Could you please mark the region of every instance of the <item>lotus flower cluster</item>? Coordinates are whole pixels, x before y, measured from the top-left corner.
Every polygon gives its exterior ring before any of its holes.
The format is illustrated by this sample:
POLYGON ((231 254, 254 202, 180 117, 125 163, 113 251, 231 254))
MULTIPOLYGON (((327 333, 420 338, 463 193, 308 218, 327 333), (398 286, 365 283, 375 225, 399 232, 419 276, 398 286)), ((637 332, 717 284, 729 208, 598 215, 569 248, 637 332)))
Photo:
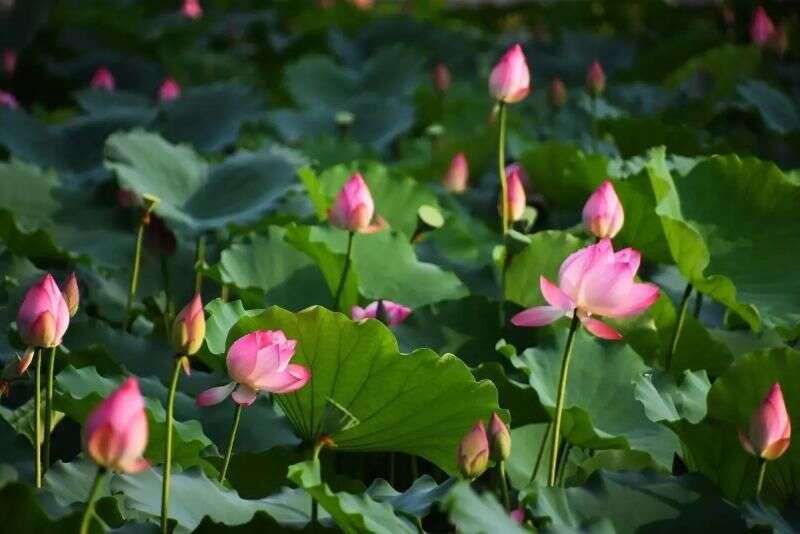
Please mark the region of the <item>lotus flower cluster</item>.
POLYGON ((304 386, 311 377, 309 370, 302 366, 290 363, 295 353, 296 341, 288 339, 282 331, 261 330, 250 333, 236 340, 228 351, 226 363, 229 375, 234 382, 204 391, 196 399, 197 405, 204 406, 218 404, 230 395, 237 404, 249 406, 254 402, 260 390, 280 394, 290 393, 304 386))
POLYGON ((17 320, 17 327, 24 342, 30 346, 51 348, 60 345, 69 324, 70 316, 70 309, 60 289, 51 275, 47 273, 32 287, 27 292, 18 311, 17 320))
POLYGON ((373 198, 365 181, 359 173, 355 173, 348 180, 341 189, 328 213, 331 224, 335 226, 352 232, 363 233, 372 233, 378 231, 384 227, 384 223, 379 217, 375 217, 375 208, 373 198))
POLYGON ((473 479, 478 477, 487 469, 490 459, 501 463, 509 458, 511 450, 511 437, 507 427, 497 414, 493 413, 491 419, 488 433, 483 421, 477 421, 470 431, 463 437, 459 444, 457 454, 457 464, 462 475, 466 478, 473 479))
POLYGON ((369 318, 376 319, 385 319, 389 326, 395 326, 401 324, 411 313, 411 309, 407 307, 392 301, 383 299, 385 300, 375 301, 363 308, 358 306, 353 306, 351 313, 352 320, 361 320, 369 318))
POLYGON ((489 91, 497 101, 507 104, 512 104, 520 101, 527 97, 530 91, 530 73, 524 53, 520 45, 516 44, 509 48, 492 70, 489 81, 489 91))
POLYGON ((791 424, 784 400, 780 384, 775 383, 770 389, 757 410, 753 413, 748 432, 739 431, 739 438, 744 449, 751 454, 765 460, 775 460, 784 454, 790 445, 791 429, 791 424))

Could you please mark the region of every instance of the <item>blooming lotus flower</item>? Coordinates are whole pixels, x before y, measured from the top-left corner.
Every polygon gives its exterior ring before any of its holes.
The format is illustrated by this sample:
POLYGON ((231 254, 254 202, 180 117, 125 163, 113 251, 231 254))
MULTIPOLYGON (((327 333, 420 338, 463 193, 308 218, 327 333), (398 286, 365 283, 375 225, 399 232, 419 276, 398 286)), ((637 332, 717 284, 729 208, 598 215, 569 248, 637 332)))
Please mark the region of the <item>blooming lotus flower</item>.
POLYGON ((48 272, 34 285, 27 292, 19 309, 17 317, 17 327, 23 340, 27 345, 48 348, 60 345, 64 334, 69 324, 70 315, 67 304, 58 286, 52 276, 48 272))
POLYGON ((374 301, 364 308, 357 306, 353 306, 351 313, 352 320, 361 320, 369 318, 378 318, 379 303, 383 308, 383 313, 389 326, 394 326, 402 323, 411 313, 411 309, 400 304, 388 300, 374 301))
POLYGON ((489 425, 488 436, 490 443, 490 450, 492 459, 498 462, 507 460, 510 456, 511 450, 511 435, 506 425, 499 417, 497 413, 493 413, 489 425))
MULTIPOLYGON (((520 220, 526 208, 526 195, 523 183, 523 176, 524 172, 519 165, 513 164, 506 167, 507 197, 509 218, 512 222, 520 220)), ((502 212, 502 206, 498 210, 502 212)))
POLYGON ((614 252, 610 239, 602 239, 596 244, 583 248, 567 257, 561 265, 559 272, 559 286, 555 285, 544 276, 540 276, 540 291, 549 305, 532 307, 517 314, 511 320, 517 326, 532 327, 550 324, 562 316, 571 317, 576 312, 584 327, 595 336, 610 340, 620 340, 622 335, 610 326, 595 317, 602 316, 617 318, 635 315, 645 310, 655 302, 659 295, 659 287, 650 283, 637 283, 634 279, 640 264, 640 252, 629 248, 614 252))
POLYGON ((783 455, 790 445, 791 429, 791 424, 784 401, 780 384, 775 383, 762 401, 758 409, 752 414, 748 435, 739 430, 739 438, 742 445, 747 452, 765 460, 774 460, 783 455))
POLYGON ((16 98, 13 94, 0 90, 0 107, 3 107, 11 109, 19 109, 19 104, 16 98))
POLYGON ((565 84, 560 78, 556 77, 551 82, 549 89, 549 104, 555 109, 560 109, 566 103, 567 97, 567 90, 565 84))
POLYGON ((450 71, 445 63, 439 62, 436 66, 434 72, 434 85, 437 90, 443 93, 447 92, 450 87, 452 79, 450 71))
POLYGON ((259 391, 263 390, 279 394, 290 393, 304 386, 311 377, 310 371, 302 366, 289 363, 295 352, 296 341, 287 339, 282 331, 255 331, 240 338, 234 342, 227 354, 227 364, 228 374, 234 380, 230 384, 209 389, 197 396, 196 403, 201 406, 207 406, 219 403, 232 393, 232 398, 236 403, 248 406, 254 402, 259 391))
POLYGON ((7 77, 11 78, 14 74, 16 69, 18 58, 17 52, 12 49, 4 49, 2 58, 3 69, 7 77))
POLYGON ((604 71, 600 63, 595 59, 587 71, 586 84, 587 90, 589 94, 596 97, 604 91, 606 84, 606 79, 604 71))
POLYGON ((162 102, 168 102, 173 101, 180 97, 181 93, 181 88, 177 81, 172 78, 166 78, 162 83, 159 89, 159 100, 162 102))
POLYGON ((87 418, 83 431, 83 442, 86 453, 99 465, 112 470, 124 473, 137 473, 149 467, 149 463, 142 457, 148 441, 148 424, 144 400, 140 392, 136 377, 130 377, 120 387, 104 400, 87 418))
POLYGON ((199 294, 195 294, 192 300, 179 313, 175 318, 172 328, 171 333, 173 347, 178 354, 190 356, 196 353, 201 347, 205 336, 206 326, 202 301, 199 294))
POLYGON ((76 314, 79 306, 80 298, 80 292, 79 287, 75 273, 73 271, 67 278, 61 287, 61 291, 69 312, 69 316, 72 317, 76 314))
POLYGON ((184 0, 182 8, 182 12, 183 16, 189 19, 194 20, 201 18, 203 14, 203 10, 200 4, 199 0, 184 0))
POLYGON ((93 89, 98 90, 102 90, 111 92, 115 90, 116 83, 113 75, 109 69, 105 67, 100 67, 95 71, 90 84, 93 89))
POLYGON ((583 222, 586 229, 598 238, 614 238, 622 228, 624 221, 624 211, 612 184, 609 180, 605 180, 589 198, 584 206, 582 214, 583 222))
POLYGON ((333 206, 328 210, 329 220, 334 226, 354 232, 371 233, 378 231, 384 226, 380 218, 373 223, 373 218, 375 214, 374 201, 366 183, 360 173, 354 173, 338 193, 333 206))
POLYGON ((467 188, 469 173, 469 168, 467 158, 463 152, 458 152, 453 158, 447 172, 444 177, 442 183, 445 190, 454 193, 463 193, 467 188))
POLYGON ((472 479, 476 478, 482 474, 487 468, 489 459, 489 444, 486 432, 485 427, 482 421, 478 421, 475 425, 462 439, 458 447, 458 466, 460 471, 464 477, 472 479))
POLYGON ((509 104, 518 102, 526 98, 530 90, 530 75, 525 56, 520 45, 516 44, 506 52, 492 70, 489 82, 489 88, 492 95, 496 100, 509 104))
POLYGON ((749 30, 751 41, 758 46, 761 47, 769 43, 775 31, 775 27, 771 19, 764 8, 762 6, 758 6, 754 11, 749 30))

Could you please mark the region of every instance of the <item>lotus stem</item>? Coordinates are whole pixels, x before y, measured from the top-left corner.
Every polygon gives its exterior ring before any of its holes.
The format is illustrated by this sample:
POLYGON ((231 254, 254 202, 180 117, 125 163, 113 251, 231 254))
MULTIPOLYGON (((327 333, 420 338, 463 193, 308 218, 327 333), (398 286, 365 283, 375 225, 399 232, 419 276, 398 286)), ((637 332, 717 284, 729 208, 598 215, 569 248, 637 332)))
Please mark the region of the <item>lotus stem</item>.
POLYGON ((508 232, 509 226, 509 209, 507 196, 508 192, 507 179, 505 171, 506 128, 506 118, 507 112, 505 102, 498 102, 498 121, 499 125, 498 140, 498 172, 501 188, 501 197, 502 231, 504 235, 508 232))
POLYGON ((243 409, 243 405, 237 403, 235 410, 234 420, 232 426, 222 470, 220 474, 219 483, 224 483, 232 455, 235 441, 237 435, 243 409))
POLYGON ((202 294, 203 275, 203 271, 202 271, 205 260, 206 244, 206 238, 205 234, 201 234, 197 239, 196 252, 196 262, 195 266, 196 270, 195 279, 195 293, 202 294))
POLYGON ((703 303, 703 294, 699 292, 696 292, 695 303, 693 314, 695 318, 699 318, 703 303))
POLYGON ((54 346, 50 351, 48 365, 48 377, 45 401, 44 441, 44 446, 42 470, 42 475, 46 472, 49 466, 51 455, 51 437, 53 414, 54 374, 55 363, 58 346, 54 346))
POLYGON ((571 355, 575 337, 580 322, 577 310, 574 310, 569 332, 566 343, 561 367, 555 411, 555 415, 551 440, 552 445, 548 479, 548 486, 555 487, 557 480, 557 471, 559 455, 559 444, 561 437, 561 427, 565 396, 567 379, 571 355))
POLYGON ((592 152, 597 152, 598 140, 599 135, 596 115, 597 109, 597 97, 593 95, 591 97, 591 142, 592 152))
POLYGON ((88 534, 90 530, 91 521, 94 514, 94 508, 101 485, 102 479, 105 473, 105 469, 101 467, 98 469, 91 487, 88 499, 81 523, 80 534, 88 534))
POLYGON ((497 464, 497 471, 498 481, 502 498, 503 503, 506 511, 510 512, 511 508, 507 481, 505 465, 505 461, 499 461, 497 464))
POLYGON ((760 462, 759 471, 756 488, 756 497, 760 497, 762 491, 766 468, 767 464, 766 460, 761 459, 760 462))
POLYGON ((42 459, 41 455, 42 437, 41 402, 41 385, 42 349, 37 349, 35 357, 36 361, 35 371, 34 398, 34 410, 35 414, 34 433, 35 440, 34 449, 34 468, 35 484, 37 488, 42 488, 42 459))
POLYGON ((681 300, 680 306, 675 329, 669 349, 665 361, 665 370, 669 371, 671 367, 673 357, 677 349, 677 348, 687 312, 689 299, 693 288, 691 282, 686 287, 681 300))
POLYGON ((349 271, 350 267, 352 248, 355 233, 351 231, 348 234, 348 241, 345 262, 335 295, 334 300, 334 304, 336 311, 341 311, 341 305, 340 301, 349 271))
POLYGON ((170 492, 172 448, 174 405, 178 381, 182 368, 182 360, 187 356, 182 356, 176 359, 175 365, 168 395, 166 415, 166 428, 164 452, 164 460, 162 490, 161 517, 161 528, 163 534, 168 534, 168 523, 170 492))
POLYGON ((534 467, 532 473, 530 480, 531 484, 535 481, 541 462, 547 442, 548 437, 552 427, 552 423, 548 423, 546 427, 545 433, 542 438, 534 467))
POLYGON ((135 250, 132 267, 132 271, 126 305, 125 317, 125 321, 124 325, 126 330, 129 328, 132 321, 131 317, 133 304, 138 288, 143 240, 145 228, 149 220, 149 212, 146 212, 141 219, 137 231, 135 250))

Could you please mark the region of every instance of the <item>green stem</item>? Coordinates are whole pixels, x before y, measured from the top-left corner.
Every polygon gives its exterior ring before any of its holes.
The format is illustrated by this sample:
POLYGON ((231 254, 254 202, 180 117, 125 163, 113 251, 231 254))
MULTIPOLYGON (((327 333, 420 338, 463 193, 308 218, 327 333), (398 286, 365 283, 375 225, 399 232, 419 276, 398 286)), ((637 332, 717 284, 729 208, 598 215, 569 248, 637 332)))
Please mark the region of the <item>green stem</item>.
POLYGON ((553 488, 556 484, 556 480, 559 454, 559 446, 561 426, 565 397, 568 372, 571 355, 575 337, 580 322, 578 316, 578 311, 574 310, 569 332, 563 356, 557 395, 557 403, 555 409, 555 415, 551 440, 552 445, 548 479, 548 485, 553 488))
POLYGON ((756 497, 760 497, 762 490, 765 474, 767 463, 768 462, 762 459, 760 461, 759 471, 756 489, 756 497))
POLYGON ((202 293, 203 273, 202 271, 205 260, 206 238, 205 234, 202 234, 198 237, 196 249, 196 262, 195 266, 196 270, 195 281, 195 293, 202 293))
POLYGON ((163 480, 162 485, 161 522, 162 534, 168 534, 168 524, 170 489, 173 425, 174 405, 178 381, 182 368, 181 361, 187 356, 182 356, 176 359, 175 365, 168 395, 166 415, 166 430, 164 452, 163 480))
POLYGON ((687 312, 689 299, 693 288, 690 282, 686 287, 682 297, 676 324, 669 350, 666 356, 665 363, 665 370, 669 371, 671 367, 673 357, 676 351, 687 312))
POLYGON ((230 297, 230 288, 229 284, 222 284, 220 292, 220 299, 224 302, 228 302, 230 297))
POLYGON ((219 481, 222 484, 225 480, 226 476, 233 450, 235 441, 239 426, 244 405, 240 404, 237 404, 228 444, 223 466, 220 476, 219 481))
POLYGON ((546 427, 545 433, 541 441, 539 449, 534 467, 530 480, 531 484, 535 481, 544 453, 545 448, 547 443, 547 439, 552 427, 552 423, 548 423, 546 427))
POLYGON ((91 487, 88 499, 81 523, 80 534, 89 534, 91 521, 94 514, 94 508, 101 485, 102 479, 105 473, 105 468, 99 467, 91 487))
POLYGON ((510 501, 507 480, 505 466, 505 461, 500 461, 497 465, 497 473, 499 480, 500 489, 503 503, 507 512, 511 511, 510 501))
POLYGON ((44 449, 42 459, 43 463, 42 468, 42 475, 46 472, 49 466, 51 455, 51 432, 52 428, 54 381, 54 372, 56 356, 58 347, 56 346, 51 349, 48 364, 48 377, 45 401, 44 443, 44 449))
MULTIPOLYGON (((316 530, 316 526, 318 523, 318 502, 312 495, 311 522, 314 530, 316 530)), ((319 456, 321 451, 324 446, 324 442, 320 439, 315 445, 313 449, 312 456, 313 461, 319 463, 319 456)), ((321 472, 321 465, 320 470, 321 472)))
POLYGON ((147 222, 147 215, 144 215, 140 221, 137 231, 134 259, 133 258, 132 272, 129 286, 129 290, 126 304, 125 319, 125 328, 128 329, 132 321, 131 315, 134 300, 137 292, 139 280, 142 249, 144 233, 147 222))
POLYGON ((509 224, 509 210, 507 194, 508 189, 505 168, 506 123, 506 107, 505 103, 501 101, 498 105, 499 106, 498 115, 499 128, 498 137, 498 172, 501 188, 502 231, 504 236, 508 232, 509 224))
POLYGON ((561 486, 563 485, 563 481, 565 474, 568 458, 572 448, 571 444, 565 440, 562 440, 561 453, 561 457, 559 461, 558 474, 558 485, 561 486))
POLYGON ((36 356, 34 401, 35 421, 35 442, 34 451, 35 483, 37 488, 42 488, 42 468, 41 455, 42 437, 41 404, 41 385, 42 349, 37 349, 36 356))
POLYGON ((337 311, 341 311, 340 301, 350 267, 352 248, 355 233, 351 231, 348 234, 348 241, 345 262, 344 266, 334 298, 334 306, 337 311))
POLYGON ((591 140, 592 152, 597 152, 598 138, 598 129, 596 115, 597 97, 593 95, 591 97, 591 140))
POLYGON ((695 318, 699 318, 703 303, 703 294, 698 291, 696 294, 693 315, 695 318))

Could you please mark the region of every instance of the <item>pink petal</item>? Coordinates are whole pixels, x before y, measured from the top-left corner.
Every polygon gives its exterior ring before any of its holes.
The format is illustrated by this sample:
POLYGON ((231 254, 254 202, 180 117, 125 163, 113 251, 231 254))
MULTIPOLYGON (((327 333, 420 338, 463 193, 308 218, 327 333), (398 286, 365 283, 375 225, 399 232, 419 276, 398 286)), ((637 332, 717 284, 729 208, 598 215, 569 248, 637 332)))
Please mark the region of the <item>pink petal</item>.
POLYGON ((631 291, 633 284, 633 279, 628 265, 624 263, 613 263, 593 266, 585 274, 581 284, 581 289, 577 301, 578 307, 594 315, 613 316, 616 310, 626 305, 626 299, 631 291))
POLYGON ((651 283, 633 283, 623 304, 623 305, 611 311, 608 315, 614 317, 624 317, 638 314, 650 307, 658 300, 660 293, 659 287, 651 283))
POLYGON ((545 299, 551 306, 564 311, 572 311, 575 307, 573 302, 567 294, 563 292, 560 288, 551 282, 544 276, 540 276, 540 290, 545 299))
POLYGON ((248 386, 243 384, 239 384, 239 386, 233 391, 232 398, 236 403, 242 405, 249 406, 255 401, 257 396, 257 392, 248 386))
POLYGON ((607 239, 603 239, 594 245, 588 246, 577 251, 566 258, 559 269, 559 287, 568 295, 575 299, 579 292, 582 280, 584 275, 589 268, 595 265, 614 262, 614 256, 611 242, 607 239))
POLYGON ((218 404, 228 397, 236 386, 236 382, 231 382, 231 383, 223 386, 213 387, 198 394, 195 401, 198 406, 210 406, 218 404))
POLYGON ((637 250, 630 248, 625 248, 615 253, 614 258, 615 262, 628 264, 634 276, 638 271, 641 260, 641 254, 637 250))
POLYGON ((291 392, 301 388, 307 383, 311 376, 310 371, 305 367, 291 363, 287 368, 285 372, 273 374, 267 377, 262 381, 258 383, 258 388, 275 393, 282 394, 291 392))
POLYGON ((584 327, 592 334, 602 339, 616 341, 622 339, 622 335, 617 331, 615 329, 599 320, 589 317, 583 317, 581 320, 584 327))
POLYGON ((563 310, 550 306, 537 306, 525 310, 514 315, 511 320, 512 324, 522 327, 535 327, 547 325, 564 316, 565 314, 563 310))
POLYGON ((251 375, 257 364, 257 354, 260 347, 259 342, 259 330, 248 334, 238 339, 233 343, 228 352, 226 361, 229 376, 235 381, 240 382, 244 381, 251 375))

